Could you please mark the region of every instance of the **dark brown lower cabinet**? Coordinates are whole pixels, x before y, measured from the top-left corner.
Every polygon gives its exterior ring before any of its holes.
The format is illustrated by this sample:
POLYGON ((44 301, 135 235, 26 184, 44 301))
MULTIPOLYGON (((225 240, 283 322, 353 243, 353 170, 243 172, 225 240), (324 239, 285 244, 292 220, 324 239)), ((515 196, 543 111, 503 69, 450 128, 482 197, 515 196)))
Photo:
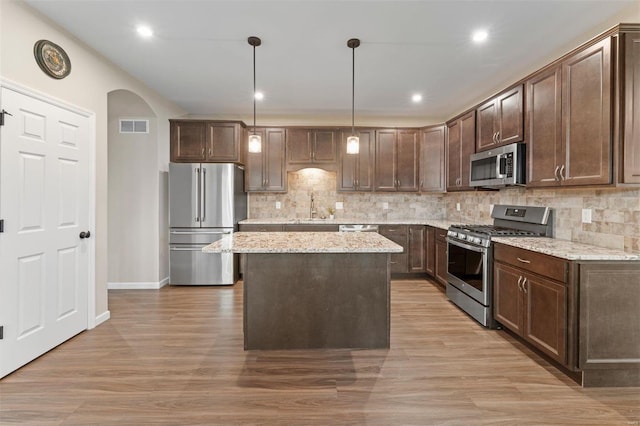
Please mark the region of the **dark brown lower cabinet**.
POLYGON ((390 273, 408 273, 408 261, 409 257, 408 252, 408 229, 407 225, 381 225, 379 228, 379 233, 397 244, 402 246, 404 250, 402 253, 390 253, 390 273))
POLYGON ((448 278, 447 275, 447 267, 448 263, 447 254, 446 230, 437 228, 435 231, 435 275, 436 281, 444 287, 446 286, 448 278))
POLYGON ((425 244, 424 248, 425 254, 425 270, 429 275, 434 276, 435 272, 435 236, 436 228, 429 226, 425 226, 425 244))
POLYGON ((494 318, 504 326, 515 332, 555 360, 563 364, 566 364, 567 323, 567 297, 566 284, 557 282, 496 261, 494 269, 494 318))
POLYGON ((409 233, 408 238, 408 244, 409 248, 408 253, 408 272, 417 273, 426 272, 425 242, 426 232, 426 227, 421 225, 409 225, 408 228, 409 233))
POLYGON ((607 386, 640 386, 640 311, 637 304, 640 299, 640 261, 617 261, 597 260, 571 261, 531 251, 496 243, 494 247, 494 318, 506 328, 512 331, 536 349, 561 365, 586 387, 607 386))

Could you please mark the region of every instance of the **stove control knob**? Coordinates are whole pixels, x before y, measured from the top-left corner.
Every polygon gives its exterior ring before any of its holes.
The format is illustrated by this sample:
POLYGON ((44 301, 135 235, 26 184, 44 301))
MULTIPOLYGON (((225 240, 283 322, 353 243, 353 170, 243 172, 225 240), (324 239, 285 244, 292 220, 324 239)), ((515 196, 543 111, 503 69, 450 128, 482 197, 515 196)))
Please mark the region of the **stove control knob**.
POLYGON ((464 234, 460 234, 459 236, 458 234, 458 238, 462 240, 468 239, 466 238, 468 237, 464 234))
POLYGON ((473 242, 477 244, 481 244, 482 243, 482 239, 478 237, 474 237, 473 240, 473 242))
POLYGON ((449 231, 448 230, 447 235, 451 237, 456 237, 457 235, 457 233, 453 231, 449 231))

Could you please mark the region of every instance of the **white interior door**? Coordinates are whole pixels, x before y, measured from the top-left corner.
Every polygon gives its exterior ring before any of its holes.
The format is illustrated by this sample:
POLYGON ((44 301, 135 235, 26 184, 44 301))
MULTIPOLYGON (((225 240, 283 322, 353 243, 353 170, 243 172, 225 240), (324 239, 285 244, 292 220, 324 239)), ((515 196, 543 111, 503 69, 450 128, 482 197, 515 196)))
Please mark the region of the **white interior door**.
POLYGON ((5 117, 5 125, 0 128, 0 219, 4 219, 4 232, 0 234, 0 324, 3 328, 3 337, 0 341, 0 378, 8 374, 87 328, 88 322, 88 292, 90 283, 89 266, 90 240, 78 237, 82 231, 90 231, 89 186, 89 118, 43 100, 3 87, 0 94, 1 107, 13 115, 5 117))

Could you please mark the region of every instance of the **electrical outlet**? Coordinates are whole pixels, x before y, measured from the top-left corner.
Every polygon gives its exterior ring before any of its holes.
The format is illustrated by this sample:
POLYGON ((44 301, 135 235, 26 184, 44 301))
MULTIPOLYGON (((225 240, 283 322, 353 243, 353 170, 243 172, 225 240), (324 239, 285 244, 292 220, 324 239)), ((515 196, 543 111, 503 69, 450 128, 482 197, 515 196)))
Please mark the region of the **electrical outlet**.
POLYGON ((592 223, 592 210, 590 209, 582 209, 582 223, 592 223))
POLYGON ((456 209, 457 211, 461 211, 461 207, 460 203, 456 203, 456 209))
POLYGON ((336 210, 340 210, 344 209, 344 207, 343 202, 336 202, 335 205, 336 210))
POLYGON ((280 201, 276 201, 275 204, 275 209, 281 209, 281 203, 280 201))
POLYGON ((389 204, 388 202, 384 202, 383 201, 382 206, 384 210, 388 210, 389 208, 389 204))

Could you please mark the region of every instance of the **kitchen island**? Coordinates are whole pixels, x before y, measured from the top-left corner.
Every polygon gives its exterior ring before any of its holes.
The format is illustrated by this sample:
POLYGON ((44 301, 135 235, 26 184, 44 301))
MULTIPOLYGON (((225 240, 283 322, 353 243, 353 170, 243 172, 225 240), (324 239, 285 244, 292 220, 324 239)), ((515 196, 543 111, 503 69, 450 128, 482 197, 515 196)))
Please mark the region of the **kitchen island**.
POLYGON ((302 232, 238 232, 204 248, 205 253, 240 253, 244 258, 243 288, 244 350, 261 349, 372 348, 388 348, 390 339, 390 283, 389 260, 390 253, 403 251, 402 247, 376 233, 302 232))

